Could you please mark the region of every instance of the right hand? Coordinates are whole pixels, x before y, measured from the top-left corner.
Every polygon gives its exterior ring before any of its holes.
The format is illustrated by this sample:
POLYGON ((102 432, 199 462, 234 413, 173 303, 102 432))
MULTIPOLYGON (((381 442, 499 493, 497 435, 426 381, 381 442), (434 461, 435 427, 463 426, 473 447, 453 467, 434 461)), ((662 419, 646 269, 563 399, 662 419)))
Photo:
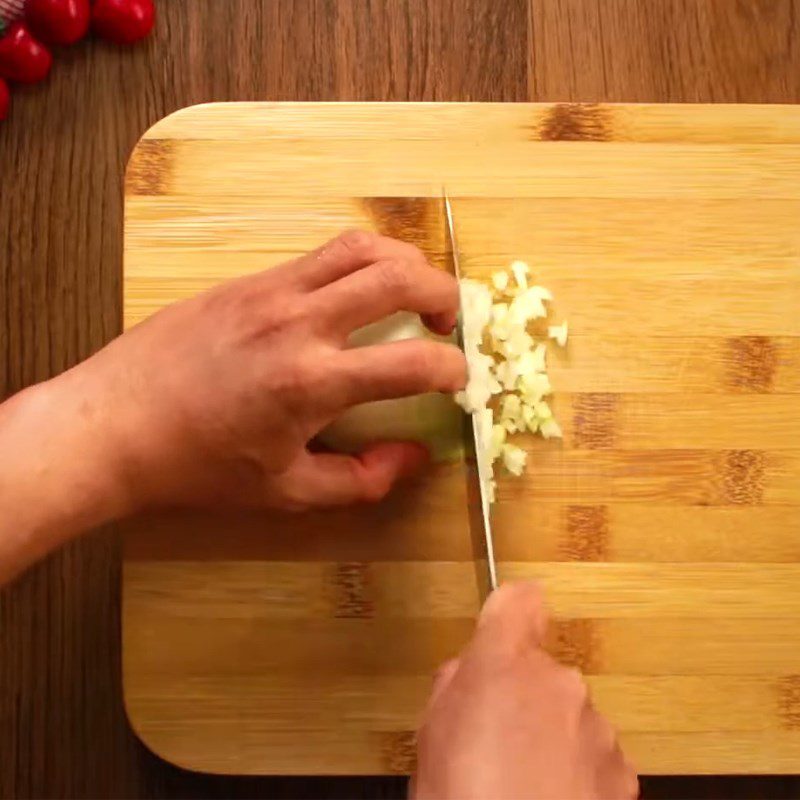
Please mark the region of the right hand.
POLYGON ((418 771, 411 790, 413 800, 521 800, 526 797, 538 800, 631 800, 638 797, 637 773, 621 752, 611 725, 592 707, 585 682, 577 671, 562 666, 540 648, 547 623, 539 588, 532 583, 507 584, 493 593, 484 606, 472 641, 458 659, 445 664, 438 675, 418 739, 418 771))

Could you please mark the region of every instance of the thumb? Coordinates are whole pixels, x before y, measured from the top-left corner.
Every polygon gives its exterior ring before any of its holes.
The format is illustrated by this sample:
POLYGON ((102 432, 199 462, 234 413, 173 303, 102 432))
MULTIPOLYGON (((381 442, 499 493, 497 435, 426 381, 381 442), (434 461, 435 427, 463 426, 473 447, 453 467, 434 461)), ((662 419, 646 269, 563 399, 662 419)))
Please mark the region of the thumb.
POLYGON ((477 623, 475 641, 491 646, 516 650, 521 647, 542 644, 547 629, 547 615, 544 605, 543 593, 539 584, 532 581, 504 584, 491 594, 484 605, 477 623))
POLYGON ((306 506, 317 507, 344 505, 359 502, 381 500, 398 481, 419 471, 429 460, 428 451, 421 445, 410 442, 380 442, 369 446, 356 456, 328 453, 303 453, 286 476, 293 499, 306 506))
POLYGON ((430 707, 436 700, 447 688, 458 670, 460 663, 458 658, 454 658, 447 661, 439 668, 434 677, 433 685, 429 699, 428 704, 430 707))

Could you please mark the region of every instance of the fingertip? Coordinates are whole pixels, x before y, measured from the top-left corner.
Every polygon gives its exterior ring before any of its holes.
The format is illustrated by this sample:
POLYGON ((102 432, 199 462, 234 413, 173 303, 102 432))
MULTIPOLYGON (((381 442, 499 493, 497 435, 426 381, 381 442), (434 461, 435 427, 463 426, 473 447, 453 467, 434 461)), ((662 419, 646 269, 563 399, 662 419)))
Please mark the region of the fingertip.
POLYGON ((447 336, 451 334, 455 328, 457 315, 455 311, 451 312, 444 312, 439 314, 423 315, 422 320, 426 327, 432 332, 441 336, 447 336))
POLYGON ((430 462, 430 453, 426 446, 418 442, 404 441, 396 442, 381 442, 373 444, 364 450, 361 455, 362 463, 369 468, 377 469, 390 472, 394 480, 412 476, 430 462))
POLYGON ((362 500, 377 502, 383 499, 398 482, 419 472, 431 459, 425 446, 412 442, 380 442, 367 447, 356 457, 361 466, 362 500))
POLYGON ((431 453, 427 446, 417 442, 403 442, 399 443, 402 447, 402 477, 411 477, 430 464, 431 458, 431 453))
POLYGON ((484 605, 478 621, 478 629, 496 629, 512 640, 532 640, 537 644, 541 644, 546 634, 547 622, 547 615, 544 603, 544 595, 540 584, 535 581, 521 581, 504 584, 491 594, 484 605))
POLYGON ((428 354, 435 371, 429 380, 431 386, 435 386, 439 392, 452 393, 464 389, 468 378, 468 364, 464 351, 454 343, 444 342, 437 342, 433 343, 427 342, 428 347, 436 348, 428 354))
POLYGON ((465 353, 459 348, 454 346, 454 348, 457 352, 458 356, 458 360, 455 365, 453 386, 452 390, 453 392, 461 390, 466 386, 468 379, 468 365, 465 353))

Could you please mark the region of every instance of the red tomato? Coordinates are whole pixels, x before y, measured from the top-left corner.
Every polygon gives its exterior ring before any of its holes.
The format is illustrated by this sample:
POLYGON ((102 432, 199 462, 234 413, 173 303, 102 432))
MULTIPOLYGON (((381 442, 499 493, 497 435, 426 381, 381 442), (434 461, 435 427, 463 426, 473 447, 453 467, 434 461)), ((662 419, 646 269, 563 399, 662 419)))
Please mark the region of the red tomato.
POLYGON ((87 33, 90 19, 90 9, 89 0, 27 0, 25 8, 25 18, 33 33, 42 41, 48 44, 67 45, 77 42, 87 33))
POLYGON ((94 31, 102 37, 118 44, 131 44, 145 37, 153 28, 155 17, 155 8, 152 0, 95 0, 92 9, 92 26, 94 31))
POLYGON ((4 80, 0 77, 0 121, 4 120, 7 116, 10 103, 10 92, 8 86, 4 80))
POLYGON ((24 23, 18 21, 11 24, 6 34, 0 41, 0 77, 16 82, 25 83, 36 83, 47 77, 52 64, 52 57, 47 48, 35 39, 28 30, 24 23))

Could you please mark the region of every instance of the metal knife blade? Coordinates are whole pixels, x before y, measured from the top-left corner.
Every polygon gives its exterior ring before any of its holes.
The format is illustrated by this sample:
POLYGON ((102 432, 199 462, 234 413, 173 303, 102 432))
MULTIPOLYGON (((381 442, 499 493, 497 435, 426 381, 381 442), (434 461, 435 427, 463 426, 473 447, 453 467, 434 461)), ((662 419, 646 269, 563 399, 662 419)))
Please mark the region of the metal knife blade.
MULTIPOLYGON (((485 470, 477 454, 479 448, 477 420, 476 415, 464 413, 463 430, 469 525, 479 600, 483 603, 493 589, 497 589, 497 577, 490 517, 490 505, 487 495, 487 481, 489 476, 484 474, 485 470)), ((443 189, 445 213, 445 242, 450 262, 456 278, 461 280, 460 260, 450 199, 443 189)), ((456 339, 459 347, 464 350, 464 330, 462 314, 459 310, 456 325, 456 339)))

